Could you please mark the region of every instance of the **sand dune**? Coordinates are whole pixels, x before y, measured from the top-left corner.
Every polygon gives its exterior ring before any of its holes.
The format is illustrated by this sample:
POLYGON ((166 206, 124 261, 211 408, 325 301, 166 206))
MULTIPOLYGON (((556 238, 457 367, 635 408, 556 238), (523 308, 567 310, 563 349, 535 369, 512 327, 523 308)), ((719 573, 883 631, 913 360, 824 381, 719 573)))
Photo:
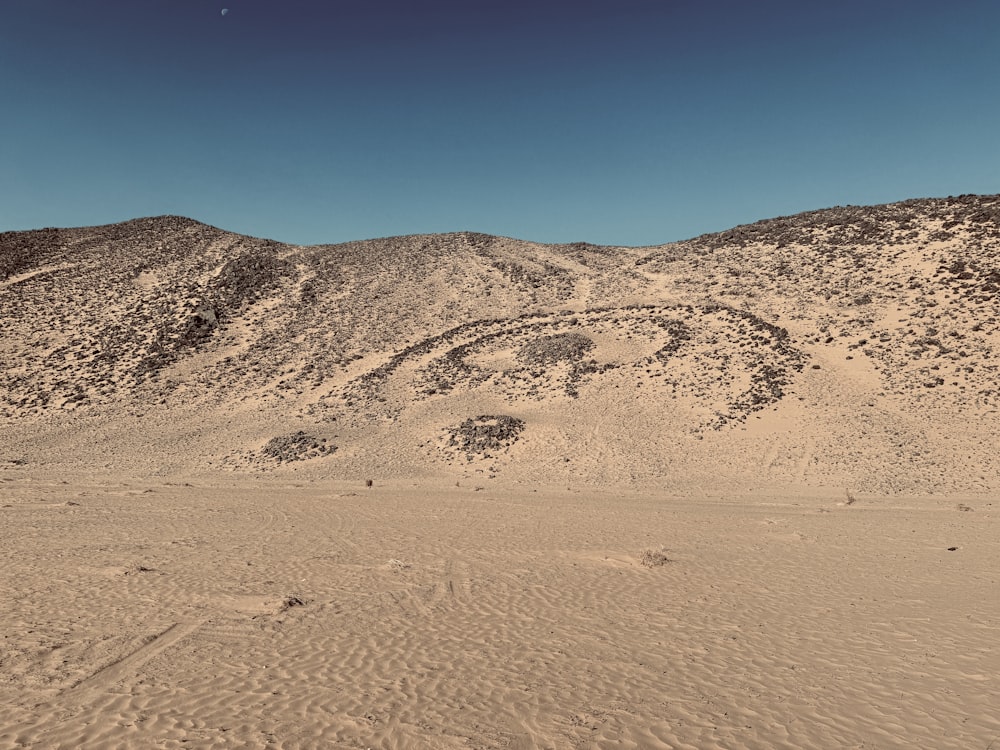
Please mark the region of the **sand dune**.
POLYGON ((540 244, 465 232, 304 247, 236 235, 180 217, 159 217, 100 227, 0 234, 0 626, 0 748, 876 747, 986 748, 999 740, 997 545, 1000 196, 963 197, 813 211, 654 248, 540 244))

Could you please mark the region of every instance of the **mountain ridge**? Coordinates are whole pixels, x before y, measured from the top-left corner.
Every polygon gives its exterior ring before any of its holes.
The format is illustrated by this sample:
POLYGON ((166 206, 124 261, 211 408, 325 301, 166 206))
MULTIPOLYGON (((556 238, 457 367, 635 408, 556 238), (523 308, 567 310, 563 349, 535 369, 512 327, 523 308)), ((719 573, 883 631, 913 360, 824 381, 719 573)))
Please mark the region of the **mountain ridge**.
POLYGON ((230 233, 182 216, 147 217, 107 226, 0 233, 0 459, 86 470, 105 464, 153 473, 187 470, 290 471, 319 476, 430 475, 522 482, 634 483, 732 481, 840 485, 879 491, 986 491, 1000 485, 991 449, 997 441, 1000 196, 961 196, 864 207, 838 207, 771 219, 664 245, 632 248, 573 243, 550 245, 471 232, 411 235, 304 247, 230 233), (276 460, 264 446, 301 434, 301 461, 276 460), (495 449, 481 448, 506 429, 495 449))

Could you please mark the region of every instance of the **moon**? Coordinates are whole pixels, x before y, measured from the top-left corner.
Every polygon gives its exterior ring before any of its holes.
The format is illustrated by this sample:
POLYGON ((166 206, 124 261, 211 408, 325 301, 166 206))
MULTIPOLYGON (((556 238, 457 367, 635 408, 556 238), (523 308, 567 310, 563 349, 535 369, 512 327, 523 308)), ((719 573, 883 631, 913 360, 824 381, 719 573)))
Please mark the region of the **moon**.
POLYGON ((228 8, 223 8, 221 11, 221 15, 224 16, 228 14, 229 10, 228 8))

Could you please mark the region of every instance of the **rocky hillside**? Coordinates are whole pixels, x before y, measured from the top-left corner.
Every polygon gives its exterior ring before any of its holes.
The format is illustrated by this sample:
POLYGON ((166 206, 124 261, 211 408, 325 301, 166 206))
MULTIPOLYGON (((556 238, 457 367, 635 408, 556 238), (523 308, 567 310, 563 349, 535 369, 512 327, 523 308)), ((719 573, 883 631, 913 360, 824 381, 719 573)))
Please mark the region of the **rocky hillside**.
POLYGON ((293 471, 312 476, 435 476, 532 483, 819 484, 876 492, 988 491, 1000 486, 997 460, 1000 348, 1000 196, 965 196, 870 207, 837 208, 774 219, 659 247, 635 248, 539 244, 472 233, 410 236, 307 248, 236 235, 180 217, 156 217, 107 226, 0 234, 0 466, 168 473, 215 470, 293 471))

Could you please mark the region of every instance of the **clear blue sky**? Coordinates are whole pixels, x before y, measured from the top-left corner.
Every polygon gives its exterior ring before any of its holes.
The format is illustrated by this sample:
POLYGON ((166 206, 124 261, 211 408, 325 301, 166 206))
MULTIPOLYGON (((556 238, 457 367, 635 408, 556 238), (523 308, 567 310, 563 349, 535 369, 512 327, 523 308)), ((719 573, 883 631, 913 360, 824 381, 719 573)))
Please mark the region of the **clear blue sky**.
POLYGON ((953 194, 1000 192, 1000 3, 995 0, 688 1, 682 0, 133 0, 0 0, 0 230, 99 224, 155 214, 181 214, 237 232, 306 244, 413 233, 473 230, 547 242, 580 241, 633 245, 661 243, 773 216, 841 204, 864 204, 953 194))

